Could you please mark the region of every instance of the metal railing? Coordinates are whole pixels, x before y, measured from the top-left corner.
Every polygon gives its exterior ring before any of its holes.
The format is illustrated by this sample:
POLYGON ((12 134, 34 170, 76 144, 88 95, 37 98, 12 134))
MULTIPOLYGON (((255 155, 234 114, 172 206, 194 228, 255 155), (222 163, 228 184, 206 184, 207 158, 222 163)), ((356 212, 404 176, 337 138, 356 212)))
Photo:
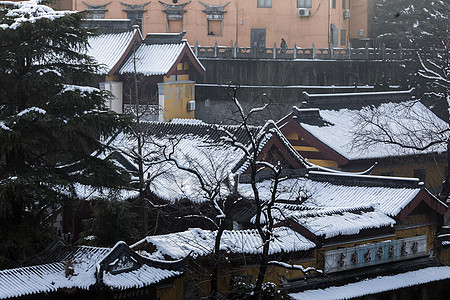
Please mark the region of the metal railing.
POLYGON ((422 57, 431 58, 435 57, 441 52, 445 50, 433 49, 403 49, 400 43, 399 48, 386 48, 383 43, 380 48, 372 48, 367 45, 362 48, 352 48, 350 45, 346 48, 336 48, 331 46, 328 48, 315 48, 314 43, 311 48, 305 48, 297 47, 295 43, 292 48, 278 48, 275 42, 273 48, 264 48, 256 46, 250 47, 238 47, 236 42, 233 47, 219 46, 216 41, 215 46, 200 46, 197 42, 192 48, 198 58, 242 59, 263 59, 284 60, 307 59, 330 60, 378 60, 382 61, 399 60, 411 60, 416 58, 419 53, 422 57))

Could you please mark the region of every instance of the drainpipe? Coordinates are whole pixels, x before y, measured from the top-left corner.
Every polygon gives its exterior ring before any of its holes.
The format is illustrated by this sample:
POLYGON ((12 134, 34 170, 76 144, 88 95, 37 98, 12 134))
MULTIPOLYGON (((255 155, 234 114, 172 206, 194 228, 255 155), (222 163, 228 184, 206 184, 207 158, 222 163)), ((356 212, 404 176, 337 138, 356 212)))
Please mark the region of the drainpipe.
POLYGON ((239 28, 239 1, 237 0, 236 3, 236 22, 235 39, 236 43, 238 44, 239 28))
POLYGON ((331 41, 330 35, 331 29, 331 12, 332 4, 332 0, 329 0, 329 4, 328 19, 328 45, 330 45, 331 41))
POLYGON ((348 29, 347 33, 348 31, 347 45, 350 45, 350 41, 351 27, 352 12, 351 7, 351 0, 348 0, 348 5, 350 12, 350 18, 348 18, 348 29))

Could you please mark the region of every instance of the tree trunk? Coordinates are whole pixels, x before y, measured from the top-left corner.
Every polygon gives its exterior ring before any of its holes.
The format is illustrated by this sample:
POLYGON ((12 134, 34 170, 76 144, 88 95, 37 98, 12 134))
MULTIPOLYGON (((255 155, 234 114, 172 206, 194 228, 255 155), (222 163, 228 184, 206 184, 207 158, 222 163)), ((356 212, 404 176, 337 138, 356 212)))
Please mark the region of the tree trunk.
POLYGON ((213 268, 212 268, 210 281, 211 287, 211 294, 210 299, 213 299, 211 300, 217 299, 218 293, 218 272, 219 266, 221 262, 220 253, 220 247, 221 237, 223 233, 225 228, 225 224, 224 220, 223 220, 220 225, 217 234, 215 242, 214 252, 214 256, 215 256, 213 268))

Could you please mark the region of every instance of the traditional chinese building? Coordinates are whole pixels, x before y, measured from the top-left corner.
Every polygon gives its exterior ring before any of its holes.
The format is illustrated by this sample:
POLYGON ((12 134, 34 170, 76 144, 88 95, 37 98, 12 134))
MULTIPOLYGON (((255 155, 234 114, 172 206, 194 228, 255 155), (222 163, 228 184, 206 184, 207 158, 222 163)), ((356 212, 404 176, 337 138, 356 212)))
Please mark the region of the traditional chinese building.
MULTIPOLYGON (((387 129, 394 128, 399 122, 418 131, 427 129, 423 127, 432 124, 436 128, 447 128, 448 124, 437 116, 412 96, 413 90, 404 91, 322 94, 312 94, 304 93, 305 100, 304 104, 292 108, 292 112, 283 118, 277 123, 280 129, 300 155, 307 158, 309 162, 325 167, 346 171, 357 172, 368 169, 376 164, 372 171, 374 175, 409 177, 416 177, 425 183, 427 188, 436 193, 441 191, 447 163, 445 146, 439 145, 421 151, 381 142, 377 144, 357 145, 355 134, 361 118, 368 115, 371 107, 387 112, 396 117, 383 121, 387 129)), ((426 143, 427 139, 422 139, 420 143, 426 143)))
POLYGON ((103 67, 100 71, 99 85, 101 89, 109 90, 114 96, 107 104, 110 109, 119 113, 126 112, 133 112, 137 115, 141 115, 141 119, 160 121, 167 121, 173 118, 194 118, 195 106, 195 82, 189 79, 192 72, 198 72, 202 75, 205 70, 192 51, 187 41, 182 39, 184 34, 150 34, 143 38, 138 28, 128 28, 114 25, 116 21, 100 23, 87 23, 88 26, 96 27, 100 26, 100 34, 89 39, 89 46, 88 53, 103 67))
POLYGON ((3 270, 0 271, 0 299, 68 299, 168 299, 173 299, 174 290, 182 283, 179 279, 184 271, 186 261, 167 262, 160 260, 154 260, 143 257, 132 250, 123 242, 118 242, 114 247, 108 248, 81 246, 65 246, 59 243, 45 255, 38 259, 40 263, 20 268, 3 270))
MULTIPOLYGON (((270 248, 270 265, 266 280, 274 282, 296 299, 339 299, 338 294, 349 299, 367 296, 395 298, 414 297, 418 294, 424 299, 445 299, 449 296, 450 267, 443 266, 433 254, 437 246, 435 242, 435 232, 441 228, 447 207, 420 185, 417 179, 396 178, 317 171, 309 171, 305 176, 289 178, 280 185, 274 216, 278 222, 270 248), (305 272, 309 268, 319 272, 305 272)), ((181 232, 148 237, 131 246, 137 251, 151 258, 180 259, 190 254, 194 260, 186 271, 184 297, 189 299, 207 295, 209 290, 207 273, 204 268, 213 264, 212 254, 216 232, 196 228, 181 232)), ((225 230, 221 239, 221 248, 224 258, 220 271, 220 290, 226 293, 236 278, 244 278, 253 283, 257 276, 258 257, 261 253, 261 239, 255 229, 225 230)), ((270 197, 271 180, 264 180, 258 185, 261 197, 270 197)), ((252 199, 251 186, 242 182, 238 189, 242 196, 252 199)))

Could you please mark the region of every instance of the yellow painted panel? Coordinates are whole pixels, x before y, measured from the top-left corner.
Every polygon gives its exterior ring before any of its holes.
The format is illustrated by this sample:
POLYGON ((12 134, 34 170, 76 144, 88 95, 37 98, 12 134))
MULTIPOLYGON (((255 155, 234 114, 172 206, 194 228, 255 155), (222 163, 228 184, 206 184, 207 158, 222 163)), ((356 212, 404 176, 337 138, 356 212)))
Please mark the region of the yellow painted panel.
POLYGON ((298 134, 294 131, 286 135, 286 138, 290 140, 298 140, 299 138, 298 134))
POLYGON ((170 77, 164 76, 164 82, 168 82, 175 81, 176 78, 175 75, 171 75, 170 77))
POLYGON ((177 70, 183 70, 183 63, 179 63, 177 66, 177 70))
POLYGON ((295 150, 300 151, 316 152, 320 152, 319 151, 317 148, 308 146, 293 146, 295 150))
POLYGON ((182 75, 178 75, 178 81, 185 81, 189 80, 189 76, 188 74, 184 74, 182 75))
POLYGON ((164 120, 167 121, 174 118, 186 118, 193 119, 195 116, 194 111, 187 111, 188 101, 195 101, 195 86, 194 82, 172 82, 164 85, 165 92, 164 107, 164 120))
POLYGON ((337 168, 338 166, 338 165, 335 161, 325 160, 312 159, 308 159, 308 161, 314 164, 316 164, 320 166, 327 167, 332 167, 337 168))
POLYGON ((117 75, 112 75, 114 76, 109 77, 111 76, 106 76, 105 79, 105 81, 119 81, 119 76, 117 75))

